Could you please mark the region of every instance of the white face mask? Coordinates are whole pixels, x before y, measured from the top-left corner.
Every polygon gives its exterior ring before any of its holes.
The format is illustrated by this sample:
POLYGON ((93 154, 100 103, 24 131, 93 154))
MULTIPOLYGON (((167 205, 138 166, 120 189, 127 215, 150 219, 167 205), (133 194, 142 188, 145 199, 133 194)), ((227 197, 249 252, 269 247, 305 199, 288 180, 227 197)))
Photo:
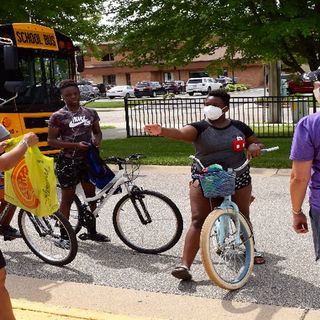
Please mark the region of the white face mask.
POLYGON ((223 109, 225 109, 225 107, 221 109, 221 108, 215 106, 209 105, 204 107, 204 114, 208 119, 214 121, 212 120, 217 120, 219 118, 224 114, 223 109))
POLYGON ((313 93, 317 102, 320 103, 320 89, 318 88, 316 89, 315 90, 314 88, 313 93))

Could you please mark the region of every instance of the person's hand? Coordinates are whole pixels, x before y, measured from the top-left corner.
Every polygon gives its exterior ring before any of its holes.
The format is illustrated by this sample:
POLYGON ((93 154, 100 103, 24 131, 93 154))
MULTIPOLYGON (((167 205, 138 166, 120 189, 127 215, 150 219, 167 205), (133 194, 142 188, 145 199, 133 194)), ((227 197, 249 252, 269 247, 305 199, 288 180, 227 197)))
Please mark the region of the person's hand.
POLYGON ((23 138, 23 140, 25 140, 28 146, 32 146, 37 144, 39 142, 39 138, 38 137, 35 133, 31 132, 28 132, 30 133, 25 134, 23 138))
POLYGON ((295 232, 298 233, 302 234, 303 233, 307 233, 308 231, 308 226, 307 219, 304 213, 299 213, 301 214, 293 214, 293 225, 292 225, 295 232))
POLYGON ((312 84, 314 85, 314 89, 319 89, 320 87, 320 81, 316 81, 312 84))
POLYGON ((92 143, 95 147, 100 148, 101 144, 101 140, 100 139, 98 140, 94 139, 93 138, 92 143))
POLYGON ((7 141, 4 141, 0 142, 0 154, 4 152, 7 145, 7 141))
POLYGON ((145 125, 144 130, 144 131, 150 135, 160 135, 162 131, 162 127, 158 124, 147 124, 149 125, 145 125))
POLYGON ((248 146, 247 151, 247 159, 250 160, 255 157, 257 157, 261 155, 261 149, 259 145, 255 143, 252 143, 248 146))
POLYGON ((76 143, 76 149, 84 150, 88 150, 88 149, 90 145, 90 143, 83 141, 76 143))

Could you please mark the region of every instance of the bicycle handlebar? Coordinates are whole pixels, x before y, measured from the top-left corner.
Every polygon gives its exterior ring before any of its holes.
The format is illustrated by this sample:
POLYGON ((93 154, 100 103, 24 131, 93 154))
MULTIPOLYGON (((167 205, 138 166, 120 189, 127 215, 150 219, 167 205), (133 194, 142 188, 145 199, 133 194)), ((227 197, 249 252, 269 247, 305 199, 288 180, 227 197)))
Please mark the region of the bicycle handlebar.
MULTIPOLYGON (((273 147, 261 149, 261 152, 262 154, 278 150, 279 148, 279 146, 274 146, 276 147, 273 147)), ((232 170, 236 172, 240 171, 248 165, 251 160, 247 159, 240 167, 234 169, 232 170)), ((198 163, 203 170, 205 168, 199 159, 192 155, 190 155, 189 158, 198 163)))
POLYGON ((114 156, 109 157, 104 160, 107 163, 112 163, 120 165, 121 164, 126 164, 133 160, 138 160, 143 157, 143 155, 138 153, 134 153, 136 154, 132 154, 125 158, 122 158, 114 156))

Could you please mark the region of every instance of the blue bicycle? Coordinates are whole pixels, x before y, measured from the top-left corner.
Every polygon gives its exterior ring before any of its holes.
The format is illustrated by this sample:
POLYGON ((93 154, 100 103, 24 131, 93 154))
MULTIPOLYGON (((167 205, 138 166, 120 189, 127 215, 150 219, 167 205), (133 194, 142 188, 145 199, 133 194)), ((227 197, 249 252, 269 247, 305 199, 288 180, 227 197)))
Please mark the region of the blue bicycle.
MULTIPOLYGON (((232 201, 231 196, 234 193, 236 172, 245 168, 248 164, 250 160, 246 160, 244 164, 238 168, 234 169, 230 169, 226 171, 216 165, 205 168, 199 160, 193 156, 189 157, 201 167, 203 172, 197 175, 206 198, 223 197, 224 199, 220 206, 216 208, 209 214, 204 223, 201 231, 200 244, 201 257, 206 272, 211 280, 217 285, 222 288, 230 290, 235 290, 244 286, 248 280, 252 272, 254 263, 254 238, 250 223, 247 220, 241 213, 237 205, 232 201)), ((262 149, 262 153, 273 151, 279 149, 279 147, 272 147, 274 148, 262 149)))

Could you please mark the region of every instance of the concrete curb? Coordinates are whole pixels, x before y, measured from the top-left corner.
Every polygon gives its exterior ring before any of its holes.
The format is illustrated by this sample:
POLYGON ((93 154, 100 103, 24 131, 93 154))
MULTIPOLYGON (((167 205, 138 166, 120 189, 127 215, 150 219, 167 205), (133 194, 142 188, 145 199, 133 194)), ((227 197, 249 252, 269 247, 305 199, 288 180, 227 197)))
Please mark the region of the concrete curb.
POLYGON ((219 320, 223 319, 230 320, 258 320, 262 319, 275 320, 314 320, 320 318, 320 310, 310 310, 232 301, 225 299, 221 300, 183 295, 166 294, 154 292, 149 292, 131 289, 116 288, 89 284, 55 281, 8 275, 7 286, 12 298, 13 305, 17 320, 54 320, 77 319, 83 320, 94 319, 98 320, 161 319, 192 320, 197 319, 219 320))
POLYGON ((100 312, 93 310, 74 308, 63 307, 45 304, 44 303, 32 302, 25 300, 11 299, 14 313, 17 320, 43 320, 47 319, 62 320, 105 320, 134 320, 132 319, 141 320, 147 320, 152 318, 138 317, 134 317, 125 315, 113 314, 104 312, 100 312))

